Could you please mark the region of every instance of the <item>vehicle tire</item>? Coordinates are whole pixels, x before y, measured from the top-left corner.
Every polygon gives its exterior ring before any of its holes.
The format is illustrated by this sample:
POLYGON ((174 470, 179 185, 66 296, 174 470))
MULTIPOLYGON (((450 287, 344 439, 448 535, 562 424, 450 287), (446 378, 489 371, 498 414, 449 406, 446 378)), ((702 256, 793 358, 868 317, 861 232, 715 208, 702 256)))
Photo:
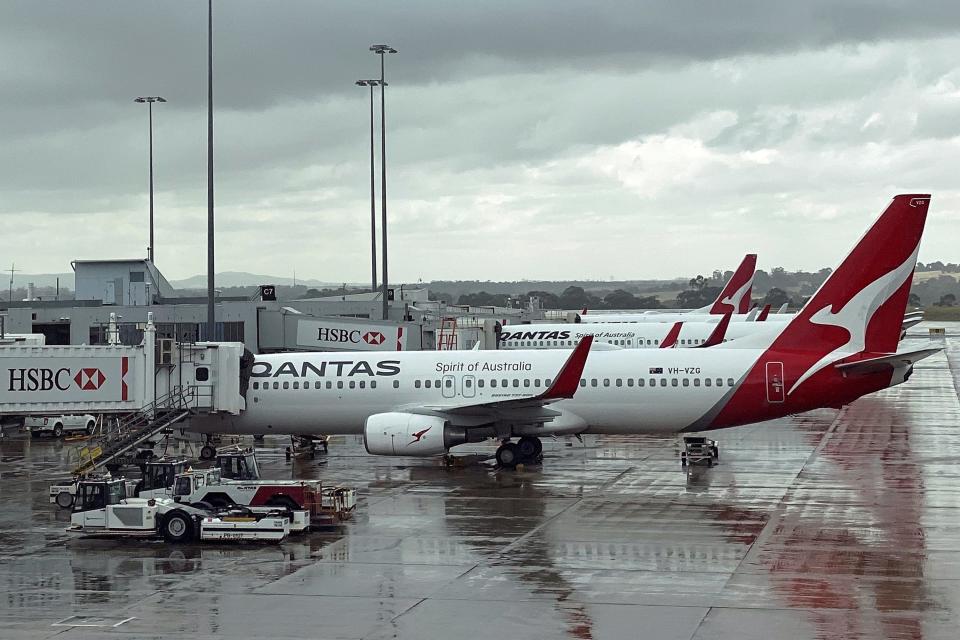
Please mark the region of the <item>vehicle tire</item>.
POLYGON ((542 443, 539 438, 529 436, 521 437, 517 445, 521 460, 526 461, 532 461, 537 459, 542 452, 542 443))
POLYGON ((707 458, 707 465, 708 467, 712 467, 713 465, 713 459, 711 458, 707 458))
POLYGON ((95 427, 95 422, 93 421, 89 421, 86 426, 85 430, 87 435, 92 435, 94 431, 95 427))
POLYGON ((513 469, 520 461, 520 455, 516 444, 507 442, 501 445, 496 452, 496 459, 499 466, 508 469, 513 469))
POLYGON ((172 543, 183 543, 188 542, 192 539, 194 526, 191 517, 182 511, 176 510, 166 515, 161 524, 161 533, 166 541, 172 543))
POLYGON ((58 507, 62 509, 70 509, 73 505, 75 496, 66 491, 62 491, 56 496, 55 501, 58 507))
POLYGON ((202 447, 200 451, 200 460, 213 460, 216 456, 216 449, 211 445, 207 444, 202 447))
POLYGON ((57 438, 61 437, 63 434, 63 425, 60 423, 55 423, 53 430, 53 436, 57 438))
POLYGON ((714 446, 712 452, 712 456, 715 460, 719 460, 719 448, 718 446, 714 446))

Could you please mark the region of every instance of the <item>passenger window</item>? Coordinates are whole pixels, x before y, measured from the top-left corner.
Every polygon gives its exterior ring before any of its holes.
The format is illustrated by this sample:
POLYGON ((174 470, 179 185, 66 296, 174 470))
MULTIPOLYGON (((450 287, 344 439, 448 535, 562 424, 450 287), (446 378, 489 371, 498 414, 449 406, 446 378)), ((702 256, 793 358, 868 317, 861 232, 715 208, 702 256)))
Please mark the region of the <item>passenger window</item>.
POLYGON ((490 387, 492 388, 496 388, 497 386, 497 380, 495 379, 491 379, 490 383, 490 387))
POLYGON ((519 379, 513 379, 513 387, 515 388, 519 388, 519 379))
POLYGON ((622 379, 618 379, 620 378, 616 379, 615 383, 617 387, 622 387, 623 385, 622 379))
POLYGON ((370 387, 371 389, 375 389, 377 386, 377 381, 373 380, 371 381, 370 382, 370 387))
POLYGON ((678 386, 678 379, 676 378, 672 378, 671 381, 671 386, 676 387, 678 386))
POLYGON ((332 383, 332 381, 327 381, 326 384, 326 388, 327 390, 331 390, 333 386, 332 383))
POLYGON ((610 380, 606 378, 603 381, 603 386, 605 387, 609 387, 610 385, 610 380))
POLYGON ((477 384, 478 387, 480 388, 484 388, 484 385, 485 383, 483 379, 478 379, 477 384))
POLYGON ((321 389, 321 382, 319 381, 317 381, 313 384, 315 384, 314 388, 318 390, 321 389))
POLYGON ((637 379, 637 385, 638 387, 642 387, 645 386, 645 380, 641 378, 642 379, 637 379))
POLYGON ((629 387, 633 387, 634 385, 634 380, 629 378, 627 380, 627 386, 629 387))
POLYGON ((299 389, 300 387, 299 383, 298 381, 294 381, 293 384, 293 389, 299 389))
POLYGON ((712 379, 708 378, 704 379, 704 384, 706 387, 710 387, 712 384, 712 379))
POLYGON ((342 389, 344 388, 344 384, 343 381, 338 381, 337 383, 337 387, 338 389, 342 389))
POLYGON ((394 380, 393 383, 393 388, 398 390, 400 385, 398 380, 394 380))
POLYGON ((655 378, 650 378, 649 383, 650 381, 650 386, 652 387, 656 386, 657 383, 655 378))
POLYGON ((693 386, 695 387, 699 387, 700 385, 700 380, 699 378, 695 378, 694 380, 693 378, 693 386))
POLYGON ((453 381, 450 379, 446 379, 445 382, 444 386, 449 389, 450 387, 451 389, 453 385, 453 381))
POLYGON ((659 345, 659 340, 657 339, 654 340, 654 345, 659 345))
POLYGON ((273 384, 273 389, 275 390, 279 389, 279 382, 276 382, 276 380, 273 384))
POLYGON ((684 387, 688 387, 690 383, 689 384, 689 379, 685 378, 682 380, 682 384, 684 387))
POLYGON ((419 380, 415 380, 414 384, 415 388, 421 388, 421 381, 419 380))
POLYGON ((721 378, 717 378, 716 381, 716 386, 719 387, 723 386, 723 381, 721 378))
POLYGON ((541 384, 541 380, 538 378, 536 379, 534 379, 534 386, 539 388, 541 384))
POLYGON ((523 381, 523 385, 525 388, 529 388, 531 386, 531 382, 530 379, 524 379, 523 381))
POLYGON ((438 390, 441 386, 441 381, 439 380, 435 380, 434 383, 435 388, 438 388, 438 390))
POLYGON ((283 389, 289 389, 289 384, 291 384, 287 381, 284 381, 282 384, 283 389))
POLYGON ((598 385, 598 380, 595 378, 594 378, 590 380, 590 383, 592 387, 597 387, 598 385))
POLYGON ((509 386, 508 381, 507 379, 501 379, 501 387, 505 388, 509 386))
POLYGON ((359 387, 360 389, 364 389, 366 386, 366 385, 365 381, 361 381, 363 380, 359 381, 359 387))
POLYGON ((651 345, 651 340, 649 339, 646 340, 646 345, 651 345))
POLYGON ((585 379, 581 379, 580 382, 580 386, 582 387, 586 387, 586 383, 587 384, 585 379))
POLYGON ((735 383, 733 378, 728 378, 727 381, 727 385, 731 387, 733 387, 735 383))
POLYGON ((259 382, 255 381, 252 386, 254 390, 257 390, 259 387, 259 382))
POLYGON ((546 379, 544 382, 544 386, 546 387, 550 387, 552 380, 550 379, 546 379))
POLYGON ((465 388, 472 388, 472 382, 470 378, 466 378, 463 382, 465 388))
POLYGON ((665 378, 661 378, 660 381, 660 386, 662 387, 666 387, 667 385, 667 379, 665 378))

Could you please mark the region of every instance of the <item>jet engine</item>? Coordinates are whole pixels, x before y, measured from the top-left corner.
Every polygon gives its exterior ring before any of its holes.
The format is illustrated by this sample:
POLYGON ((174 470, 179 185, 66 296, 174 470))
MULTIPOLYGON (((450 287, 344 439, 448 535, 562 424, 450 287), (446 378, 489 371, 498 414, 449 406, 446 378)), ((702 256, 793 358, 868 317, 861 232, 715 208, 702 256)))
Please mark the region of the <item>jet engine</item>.
POLYGON ((441 417, 400 412, 389 412, 371 415, 365 422, 364 441, 366 449, 370 454, 385 455, 429 456, 445 453, 449 448, 467 442, 466 428, 451 426, 441 417))

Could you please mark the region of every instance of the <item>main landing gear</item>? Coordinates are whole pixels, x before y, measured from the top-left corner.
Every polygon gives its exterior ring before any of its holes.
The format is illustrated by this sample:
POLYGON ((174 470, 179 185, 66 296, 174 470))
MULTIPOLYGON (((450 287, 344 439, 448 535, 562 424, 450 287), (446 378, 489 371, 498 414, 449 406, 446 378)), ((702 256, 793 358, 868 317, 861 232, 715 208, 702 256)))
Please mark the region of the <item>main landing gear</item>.
POLYGON ((511 469, 515 468, 519 464, 525 464, 538 463, 542 461, 542 443, 539 438, 530 436, 522 436, 517 443, 513 443, 508 440, 504 440, 496 453, 497 464, 502 468, 511 469))

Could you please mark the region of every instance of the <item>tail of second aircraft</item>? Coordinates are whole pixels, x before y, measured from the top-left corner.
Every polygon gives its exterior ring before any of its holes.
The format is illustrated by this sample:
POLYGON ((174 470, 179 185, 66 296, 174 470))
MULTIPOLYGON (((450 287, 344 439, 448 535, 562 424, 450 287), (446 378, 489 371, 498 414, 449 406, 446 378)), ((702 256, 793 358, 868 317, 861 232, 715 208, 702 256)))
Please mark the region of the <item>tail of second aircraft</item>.
POLYGON ((794 389, 822 368, 843 358, 860 353, 891 353, 896 351, 927 213, 930 195, 897 195, 891 203, 842 262, 771 345, 771 350, 803 352, 810 365, 793 385, 794 389))
POLYGON ((737 269, 726 284, 712 305, 694 312, 722 315, 727 313, 738 314, 745 314, 749 309, 751 301, 752 285, 756 266, 757 254, 748 254, 744 258, 737 269))

